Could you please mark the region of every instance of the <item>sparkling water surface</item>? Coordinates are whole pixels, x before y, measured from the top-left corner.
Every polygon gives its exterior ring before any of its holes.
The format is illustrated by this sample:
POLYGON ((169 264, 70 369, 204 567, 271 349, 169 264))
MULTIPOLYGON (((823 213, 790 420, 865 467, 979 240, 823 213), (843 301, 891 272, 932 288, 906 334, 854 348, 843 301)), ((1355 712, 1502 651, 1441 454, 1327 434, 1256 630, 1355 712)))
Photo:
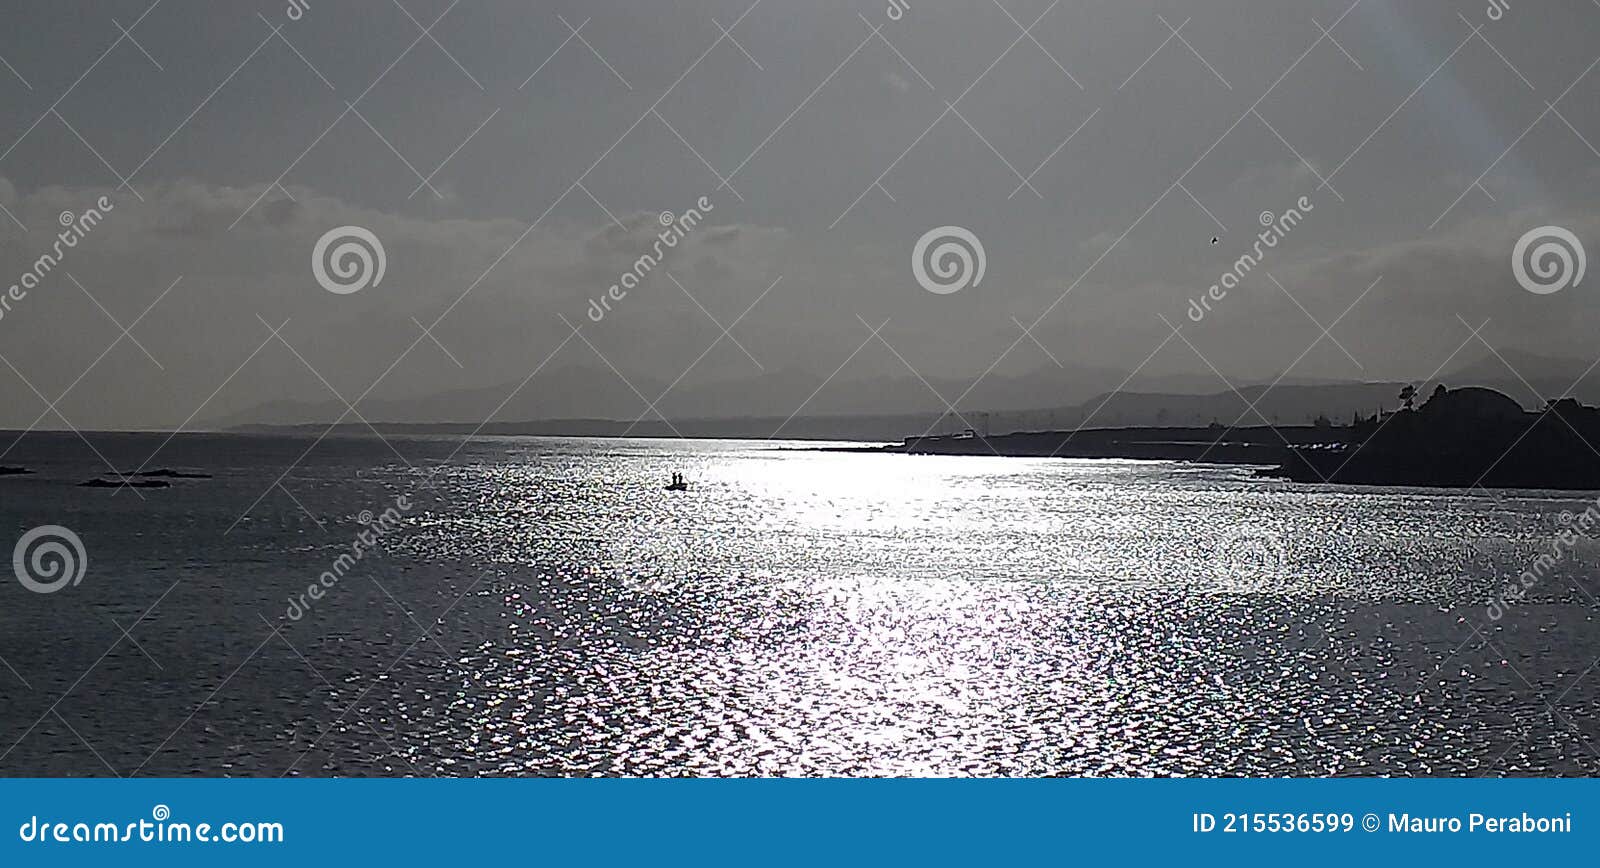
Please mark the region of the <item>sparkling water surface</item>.
POLYGON ((1258 478, 1247 468, 1160 463, 844 454, 797 443, 501 438, 324 438, 123 435, 29 434, 0 462, 37 471, 0 479, 0 523, 8 546, 36 525, 63 524, 82 538, 89 562, 81 584, 41 596, 5 575, 0 605, 0 775, 1588 775, 1600 770, 1600 633, 1595 622, 1600 546, 1582 539, 1496 621, 1486 610, 1589 504, 1582 494, 1311 487, 1258 478), (160 447, 154 466, 212 473, 159 490, 84 489, 75 483, 144 462, 160 447), (300 597, 399 496, 403 520, 315 600, 300 597), (693 483, 686 494, 662 490, 674 470, 693 483))

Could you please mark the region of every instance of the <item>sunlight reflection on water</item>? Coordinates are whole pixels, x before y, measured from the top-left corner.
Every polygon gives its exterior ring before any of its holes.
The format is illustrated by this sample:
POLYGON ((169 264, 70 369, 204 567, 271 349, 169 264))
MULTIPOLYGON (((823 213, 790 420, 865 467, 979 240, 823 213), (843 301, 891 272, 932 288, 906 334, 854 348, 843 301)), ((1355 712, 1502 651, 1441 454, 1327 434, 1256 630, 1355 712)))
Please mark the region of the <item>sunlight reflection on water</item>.
MULTIPOLYGON (((1512 504, 1403 492, 1320 491, 1252 479, 1247 471, 1159 464, 784 453, 720 445, 683 453, 655 446, 458 469, 451 485, 485 493, 478 509, 431 520, 408 544, 437 558, 481 558, 550 574, 506 619, 521 642, 493 642, 462 659, 475 687, 451 706, 466 728, 501 746, 473 753, 472 770, 577 774, 1090 774, 1313 773, 1461 769, 1491 760, 1502 736, 1480 710, 1458 706, 1462 684, 1427 685, 1427 670, 1471 632, 1446 606, 1481 598, 1493 575, 1460 573, 1467 548, 1492 561, 1539 531, 1535 517, 1512 504), (685 470, 696 486, 687 496, 658 490, 671 468, 685 470)), ((1507 707, 1528 703, 1512 673, 1500 672, 1507 707)), ((1591 767, 1571 751, 1539 760, 1570 771, 1591 767)))
POLYGON ((740 443, 489 439, 440 464, 454 442, 402 440, 417 470, 370 441, 341 441, 286 481, 298 498, 329 519, 322 529, 286 497, 265 499, 227 536, 223 532, 278 475, 278 457, 238 463, 189 495, 134 507, 39 483, 28 509, 72 513, 100 568, 81 594, 0 612, 4 655, 28 671, 33 692, 6 690, 4 773, 104 773, 100 760, 46 714, 51 700, 75 687, 59 709, 112 766, 153 774, 1102 775, 1201 774, 1594 774, 1598 680, 1581 677, 1600 652, 1588 590, 1600 558, 1588 543, 1501 622, 1489 624, 1482 606, 1545 545, 1578 497, 1327 488, 1256 479, 1248 469, 1151 463, 840 454, 740 443), (439 478, 396 532, 303 621, 283 620, 284 604, 347 543, 352 516, 414 489, 436 465, 439 478), (116 635, 107 616, 130 623, 177 578, 180 584, 137 633, 152 661, 123 644, 74 685, 116 635), (662 490, 673 471, 687 474, 690 492, 662 490))

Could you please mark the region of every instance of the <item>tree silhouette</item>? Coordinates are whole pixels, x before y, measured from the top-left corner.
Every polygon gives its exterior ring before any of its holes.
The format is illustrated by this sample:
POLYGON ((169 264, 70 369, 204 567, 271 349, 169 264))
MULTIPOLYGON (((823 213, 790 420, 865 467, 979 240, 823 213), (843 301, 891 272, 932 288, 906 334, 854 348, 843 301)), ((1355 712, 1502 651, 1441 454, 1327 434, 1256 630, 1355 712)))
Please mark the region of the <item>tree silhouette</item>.
POLYGON ((1437 385, 1430 397, 1428 403, 1432 403, 1435 399, 1442 399, 1448 392, 1447 388, 1442 383, 1437 385))
POLYGON ((1408 384, 1399 393, 1399 397, 1405 410, 1413 410, 1415 399, 1418 393, 1416 386, 1408 384))

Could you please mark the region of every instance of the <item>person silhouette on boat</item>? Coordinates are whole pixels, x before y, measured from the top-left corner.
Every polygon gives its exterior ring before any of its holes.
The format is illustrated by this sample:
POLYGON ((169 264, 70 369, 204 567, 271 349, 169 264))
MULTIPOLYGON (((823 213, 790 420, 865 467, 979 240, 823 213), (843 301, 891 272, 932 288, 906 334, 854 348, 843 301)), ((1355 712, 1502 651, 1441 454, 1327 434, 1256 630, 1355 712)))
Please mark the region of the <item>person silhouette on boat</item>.
POLYGON ((670 491, 687 491, 688 485, 682 473, 678 472, 674 472, 671 477, 671 481, 667 488, 670 491))

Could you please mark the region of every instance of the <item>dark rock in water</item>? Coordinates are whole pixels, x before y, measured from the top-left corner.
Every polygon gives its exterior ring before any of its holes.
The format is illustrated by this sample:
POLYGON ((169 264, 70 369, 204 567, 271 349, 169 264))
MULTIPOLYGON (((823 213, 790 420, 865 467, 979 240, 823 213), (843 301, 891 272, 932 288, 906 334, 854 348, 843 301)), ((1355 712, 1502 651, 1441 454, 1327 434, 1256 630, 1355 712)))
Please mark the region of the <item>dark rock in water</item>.
POLYGON ((1541 411, 1529 412, 1512 398, 1490 389, 1475 387, 1450 389, 1440 384, 1425 401, 1414 387, 1401 391, 1402 409, 1357 417, 1348 425, 1336 425, 1324 416, 1311 425, 1229 427, 1216 422, 1204 428, 1143 427, 1021 432, 990 436, 968 429, 964 434, 910 437, 901 444, 882 447, 852 447, 843 451, 952 455, 982 455, 1184 461, 1271 467, 1256 474, 1303 482, 1379 486, 1600 491, 1600 407, 1584 406, 1571 397, 1551 399, 1541 411))
POLYGON ((0 476, 25 475, 31 474, 35 472, 30 469, 23 467, 0 466, 0 476))
POLYGON ((152 471, 142 471, 127 475, 134 476, 152 478, 183 479, 209 479, 213 477, 209 474, 189 472, 164 468, 152 471))
POLYGON ((78 487, 99 488, 117 488, 125 486, 132 488, 170 488, 171 483, 163 480, 131 479, 126 481, 107 479, 93 479, 78 484, 78 487))
POLYGON ((1508 396, 1484 388, 1447 389, 1441 385, 1421 407, 1412 407, 1416 394, 1403 395, 1404 409, 1362 421, 1350 443, 1336 449, 1295 448, 1279 473, 1297 481, 1366 485, 1584 490, 1600 490, 1600 409, 1584 406, 1569 397, 1550 401, 1541 412, 1528 412, 1508 396))

